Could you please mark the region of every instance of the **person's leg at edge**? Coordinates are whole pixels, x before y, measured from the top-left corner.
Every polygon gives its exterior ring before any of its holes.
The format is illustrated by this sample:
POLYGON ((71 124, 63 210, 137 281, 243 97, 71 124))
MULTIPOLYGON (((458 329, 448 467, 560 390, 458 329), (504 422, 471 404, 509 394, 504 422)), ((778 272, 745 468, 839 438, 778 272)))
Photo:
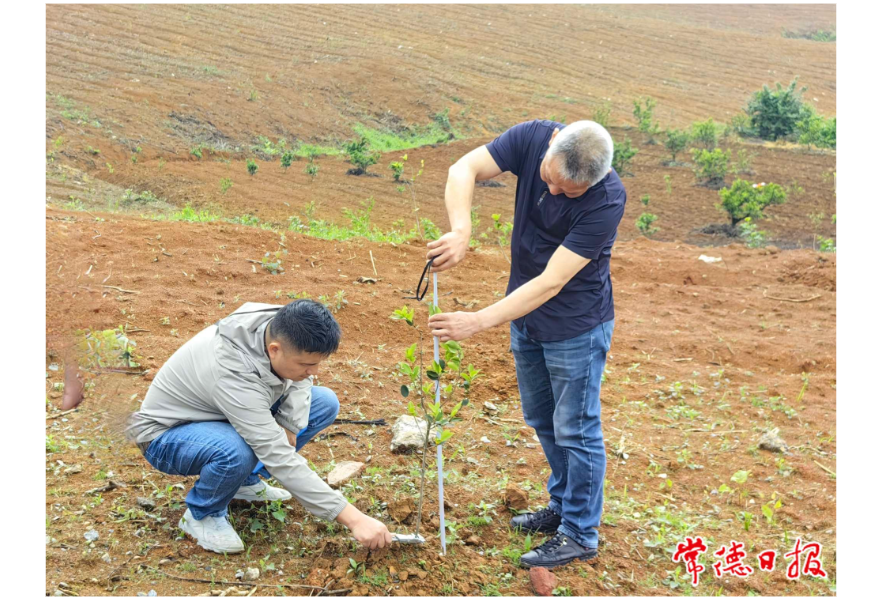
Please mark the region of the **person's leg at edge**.
POLYGON ((515 361, 517 380, 525 422, 529 426, 534 428, 551 470, 547 485, 550 498, 549 507, 555 514, 560 515, 562 511, 562 503, 567 484, 567 455, 555 442, 553 419, 555 408, 555 402, 549 373, 546 367, 543 348, 540 344, 532 340, 512 322, 511 327, 511 346, 515 361))
POLYGON ((562 521, 558 531, 568 536, 584 547, 596 549, 598 544, 598 534, 603 504, 603 487, 606 465, 606 457, 601 422, 600 387, 615 322, 609 321, 574 339, 545 345, 546 360, 557 402, 554 418, 555 443, 567 456, 569 475, 567 487, 563 495, 562 521))

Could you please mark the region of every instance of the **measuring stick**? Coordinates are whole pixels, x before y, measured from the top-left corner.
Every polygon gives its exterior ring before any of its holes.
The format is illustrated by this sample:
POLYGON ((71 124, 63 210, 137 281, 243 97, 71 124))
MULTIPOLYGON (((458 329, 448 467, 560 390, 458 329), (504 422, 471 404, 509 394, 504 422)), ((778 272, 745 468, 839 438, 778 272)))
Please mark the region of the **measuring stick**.
MULTIPOLYGON (((442 555, 446 555, 446 531, 444 501, 443 472, 443 458, 442 445, 438 443, 437 448, 438 482, 439 498, 439 511, 441 530, 441 535, 442 555)), ((438 308, 438 296, 437 273, 433 273, 433 307, 438 308)), ((439 340, 438 336, 433 336, 434 348, 434 360, 440 363, 439 340)), ((440 395, 441 391, 439 378, 435 384, 435 401, 436 405, 440 406, 440 395)), ((441 434, 439 429, 438 438, 441 434)))

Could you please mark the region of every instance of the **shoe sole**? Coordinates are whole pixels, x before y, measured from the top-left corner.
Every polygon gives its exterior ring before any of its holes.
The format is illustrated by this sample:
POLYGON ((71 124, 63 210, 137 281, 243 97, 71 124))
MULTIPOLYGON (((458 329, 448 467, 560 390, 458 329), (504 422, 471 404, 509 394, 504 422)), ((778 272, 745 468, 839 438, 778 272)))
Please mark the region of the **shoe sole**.
POLYGON ((595 553, 594 555, 575 558, 572 560, 565 563, 540 563, 532 564, 519 561, 519 565, 523 568, 542 567, 550 570, 559 567, 565 566, 577 562, 590 562, 598 558, 598 554, 595 553))
POLYGON ((179 522, 178 527, 194 540, 196 544, 206 550, 221 554, 235 554, 244 552, 244 544, 242 549, 235 550, 223 550, 212 547, 201 541, 198 538, 189 528, 185 520, 182 518, 179 522))

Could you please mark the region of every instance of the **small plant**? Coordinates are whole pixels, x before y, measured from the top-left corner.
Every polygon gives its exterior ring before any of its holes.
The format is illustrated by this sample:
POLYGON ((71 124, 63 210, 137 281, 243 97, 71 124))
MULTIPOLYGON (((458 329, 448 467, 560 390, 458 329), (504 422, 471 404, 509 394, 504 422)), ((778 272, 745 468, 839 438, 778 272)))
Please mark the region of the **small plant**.
POLYGON ((203 157, 202 150, 202 146, 200 145, 195 147, 190 150, 190 154, 201 160, 203 157))
POLYGON ((818 249, 820 252, 831 253, 836 253, 836 248, 835 239, 831 238, 825 238, 819 235, 817 239, 818 245, 818 249))
POLYGON ((693 170, 700 185, 716 189, 718 189, 724 185, 725 176, 730 171, 729 164, 731 156, 731 150, 728 150, 724 153, 721 149, 716 148, 711 151, 704 149, 693 148, 691 151, 696 166, 693 170))
POLYGON ((674 130, 666 130, 666 140, 664 144, 666 149, 671 153, 671 160, 669 164, 674 165, 677 163, 677 154, 685 150, 690 140, 690 136, 689 133, 683 130, 674 129, 674 130))
POLYGON ((259 168, 257 164, 253 159, 249 158, 246 162, 247 173, 252 176, 257 172, 259 168))
POLYGON ((738 225, 739 235, 744 240, 749 248, 762 248, 766 246, 767 240, 767 232, 759 230, 756 224, 753 223, 751 217, 747 217, 738 225))
MULTIPOLYGON (((426 427, 420 471, 420 487, 416 525, 417 534, 421 521, 426 473, 426 459, 430 439, 434 433, 436 445, 442 445, 453 436, 453 431, 444 428, 462 419, 457 416, 462 408, 469 404, 469 395, 473 381, 479 377, 480 372, 471 365, 463 366, 464 353, 461 345, 453 340, 441 343, 439 347, 444 356, 424 369, 423 352, 423 333, 414 322, 414 310, 404 306, 392 313, 391 318, 403 321, 416 330, 419 341, 411 345, 405 352, 403 361, 398 364, 399 373, 407 378, 408 383, 401 385, 400 393, 406 400, 414 391, 419 401, 419 412, 426 423, 426 427), (454 404, 446 415, 441 404, 426 401, 435 395, 436 386, 446 398, 449 405, 454 404), (463 396, 458 403, 453 404, 457 392, 463 396), (424 382, 424 376, 429 380, 424 382)), ((417 417, 418 409, 413 400, 408 401, 408 414, 417 417)), ((440 312, 440 308, 429 306, 430 315, 440 312)))
POLYGON ((652 224, 658 219, 657 215, 643 212, 636 221, 636 226, 643 236, 650 237, 660 229, 656 227, 652 227, 652 224))
POLYGON ((251 89, 248 96, 247 101, 254 102, 258 100, 259 99, 259 95, 257 91, 255 89, 251 89))
POLYGON ((222 194, 226 194, 227 191, 232 187, 233 183, 231 178, 222 178, 220 181, 220 190, 222 194))
POLYGON ((281 250, 271 253, 267 251, 261 260, 261 266, 272 274, 277 275, 284 272, 281 259, 282 255, 288 252, 285 250, 281 250))
POLYGON ((691 127, 691 139, 696 142, 703 144, 707 149, 712 150, 716 148, 718 144, 720 133, 720 126, 711 118, 706 121, 693 123, 691 127))
POLYGON ((347 174, 358 175, 362 175, 367 173, 367 168, 372 165, 377 163, 379 157, 379 153, 371 151, 368 146, 368 140, 363 135, 360 139, 344 143, 344 150, 348 157, 349 161, 355 168, 350 170, 347 174))
POLYGON ((139 146, 137 147, 136 147, 131 156, 130 159, 133 164, 137 164, 139 156, 140 156, 141 152, 141 147, 139 146))
POLYGON ((643 97, 633 101, 634 108, 633 113, 638 126, 638 130, 648 135, 647 144, 656 144, 654 136, 658 134, 660 130, 659 124, 653 120, 653 114, 656 102, 652 97, 643 97))
POLYGON ((735 164, 733 169, 733 173, 740 174, 754 174, 752 167, 752 162, 755 157, 755 154, 751 154, 746 149, 742 149, 737 152, 735 164))
POLYGON ((836 117, 828 119, 816 113, 814 109, 811 105, 805 104, 802 117, 796 124, 796 129, 799 134, 798 143, 807 145, 811 147, 836 149, 836 117))
POLYGON ((332 298, 326 295, 319 295, 318 301, 329 310, 335 314, 347 305, 348 305, 348 301, 345 297, 345 291, 339 289, 332 298))
POLYGON ((504 247, 510 244, 510 240, 513 229, 513 222, 503 222, 500 214, 492 214, 493 226, 488 230, 495 234, 497 244, 501 247, 504 247))
POLYGON ((641 203, 645 206, 649 206, 648 205, 650 201, 650 195, 648 194, 644 194, 640 199, 641 203))
POLYGON ((400 180, 401 175, 403 174, 404 166, 402 162, 393 162, 388 166, 393 172, 393 177, 396 182, 400 180))
POLYGON ((595 109, 593 115, 593 120, 605 128, 608 127, 611 111, 611 102, 603 102, 605 103, 595 109))
POLYGON ((294 151, 290 150, 285 150, 282 154, 280 158, 280 162, 282 167, 286 170, 290 167, 295 157, 294 151))
POLYGON ((305 168, 305 173, 311 177, 313 181, 318 174, 319 170, 319 165, 316 163, 308 163, 305 168))
POLYGON ((666 194, 671 196, 672 192, 671 178, 669 174, 665 174, 663 178, 665 183, 666 189, 666 194))
POLYGON ((81 336, 78 347, 81 357, 80 365, 87 368, 94 367, 108 368, 119 367, 132 369, 140 366, 136 359, 138 359, 134 352, 135 343, 127 338, 124 328, 121 326, 115 329, 101 330, 88 330, 79 332, 81 336))
POLYGON ((748 217, 758 220, 765 218, 764 210, 770 206, 784 203, 786 199, 786 193, 782 187, 774 183, 768 184, 763 183, 753 184, 737 178, 730 187, 721 189, 719 193, 721 200, 718 207, 726 212, 729 216, 733 227, 743 220, 748 217))
POLYGON ((105 165, 108 170, 109 174, 113 174, 114 173, 114 169, 111 163, 107 162, 106 165, 105 165))
POLYGON ((626 176, 630 174, 627 171, 633 158, 640 151, 632 147, 630 139, 626 137, 625 142, 619 144, 614 142, 614 151, 612 165, 616 172, 626 176))
POLYGON ((100 150, 94 148, 90 146, 87 146, 86 149, 87 153, 91 154, 93 156, 97 156, 100 154, 100 150))

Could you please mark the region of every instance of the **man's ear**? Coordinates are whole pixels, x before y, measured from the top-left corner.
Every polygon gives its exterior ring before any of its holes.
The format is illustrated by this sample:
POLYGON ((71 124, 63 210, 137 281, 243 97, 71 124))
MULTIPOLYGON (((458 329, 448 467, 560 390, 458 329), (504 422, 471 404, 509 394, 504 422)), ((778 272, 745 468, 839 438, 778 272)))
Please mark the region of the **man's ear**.
POLYGON ((555 138, 556 137, 560 130, 557 128, 555 128, 551 137, 548 144, 549 148, 551 146, 555 138))

